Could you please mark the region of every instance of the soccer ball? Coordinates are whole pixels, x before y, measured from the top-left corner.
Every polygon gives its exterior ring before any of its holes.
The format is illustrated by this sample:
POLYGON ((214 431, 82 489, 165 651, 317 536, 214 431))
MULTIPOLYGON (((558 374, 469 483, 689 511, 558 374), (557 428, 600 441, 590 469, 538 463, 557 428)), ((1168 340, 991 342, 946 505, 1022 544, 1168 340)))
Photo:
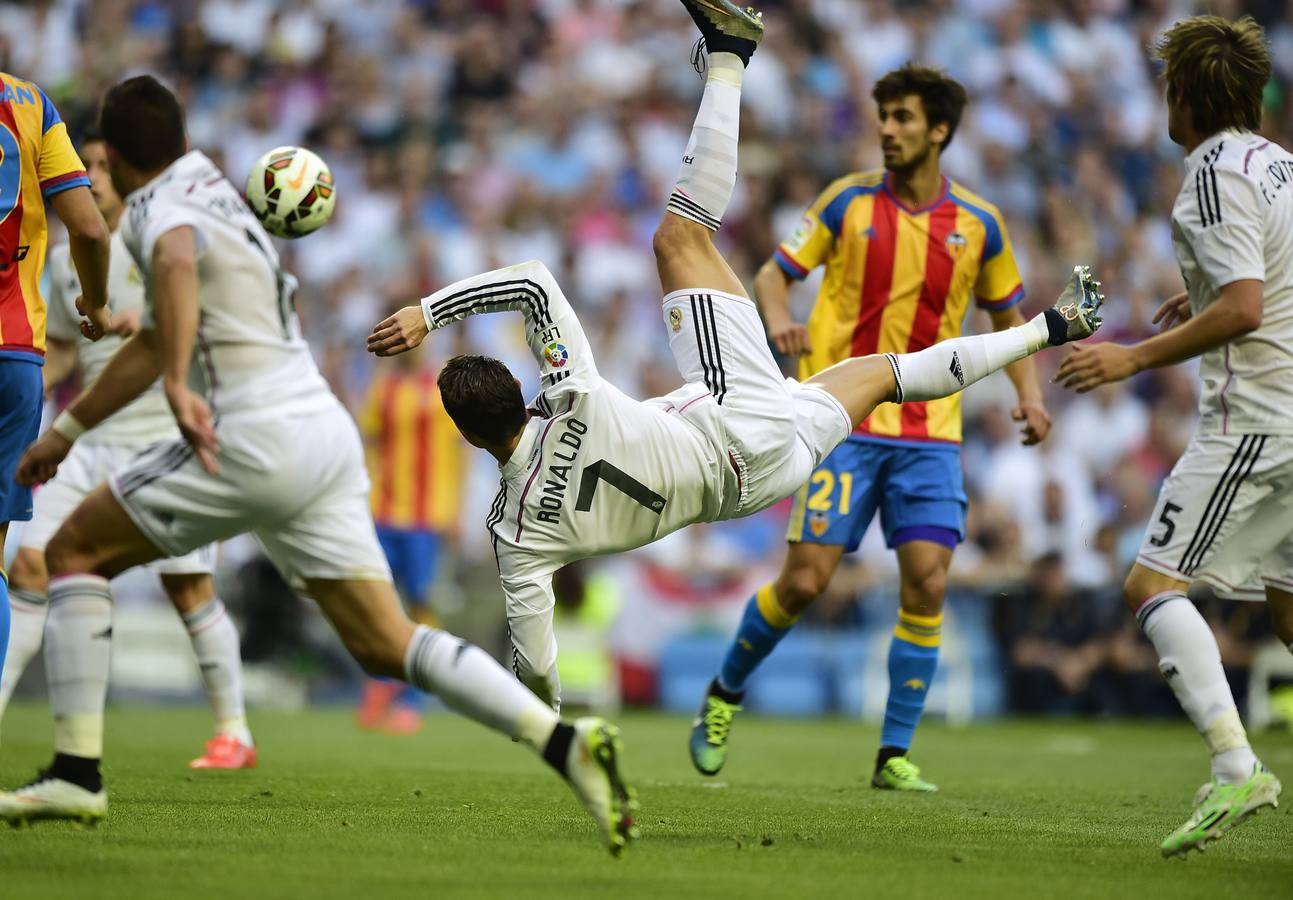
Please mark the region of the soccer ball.
POLYGON ((250 172, 246 186, 246 196, 250 208, 268 232, 281 238, 298 238, 316 231, 329 220, 335 208, 336 192, 331 173, 326 163, 316 154, 306 148, 285 146, 273 149, 259 159, 250 172))

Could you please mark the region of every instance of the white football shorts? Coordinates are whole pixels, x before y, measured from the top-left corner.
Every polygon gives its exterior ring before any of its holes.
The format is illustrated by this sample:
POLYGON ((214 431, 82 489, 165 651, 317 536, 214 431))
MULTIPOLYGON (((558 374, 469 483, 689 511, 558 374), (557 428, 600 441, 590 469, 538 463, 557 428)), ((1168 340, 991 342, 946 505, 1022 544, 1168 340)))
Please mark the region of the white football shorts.
POLYGON ((729 516, 747 515, 777 503, 798 490, 825 456, 847 437, 853 428, 847 411, 833 396, 818 388, 783 377, 771 353, 759 313, 752 300, 719 291, 695 289, 672 292, 663 299, 663 311, 671 348, 680 372, 687 382, 705 384, 719 405, 722 420, 742 482, 740 499, 729 516))
POLYGON ((1188 582, 1203 581, 1222 596, 1243 599, 1263 599, 1266 585, 1293 592, 1293 437, 1280 435, 1195 435, 1165 481, 1137 560, 1145 568, 1188 582))
MULTIPOLYGON (((57 476, 35 492, 33 518, 22 531, 20 546, 43 552, 50 540, 68 517, 92 490, 109 479, 112 474, 129 466, 141 453, 140 447, 90 439, 76 443, 58 469, 57 476)), ((181 555, 160 559, 148 564, 147 569, 156 573, 180 575, 213 573, 217 554, 216 544, 208 543, 181 555)))
POLYGON ((287 580, 299 589, 305 579, 390 581, 390 569, 379 544, 369 508, 369 484, 359 432, 349 414, 338 404, 335 408, 307 415, 239 423, 236 418, 222 420, 217 426, 220 474, 209 475, 186 443, 179 441, 155 447, 111 479, 110 488, 129 516, 163 553, 174 554, 251 531, 287 580))

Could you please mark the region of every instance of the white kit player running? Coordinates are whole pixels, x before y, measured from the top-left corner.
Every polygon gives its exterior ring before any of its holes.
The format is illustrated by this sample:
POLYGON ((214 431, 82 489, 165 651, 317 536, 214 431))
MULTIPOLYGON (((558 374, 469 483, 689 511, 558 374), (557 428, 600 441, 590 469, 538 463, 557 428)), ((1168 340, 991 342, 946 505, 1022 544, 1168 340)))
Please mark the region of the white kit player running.
POLYGON ((1089 335, 1098 326, 1099 288, 1085 270, 1076 271, 1059 303, 1027 324, 996 333, 950 340, 918 353, 849 359, 801 384, 782 377, 767 345, 759 313, 712 241, 735 186, 740 93, 743 70, 763 33, 761 17, 723 0, 685 0, 709 51, 707 82, 678 182, 654 239, 666 333, 685 386, 664 397, 638 402, 602 379, 579 321, 547 267, 536 261, 487 273, 449 286, 380 323, 369 338, 369 350, 386 357, 418 346, 429 332, 474 314, 511 310, 522 312, 529 344, 540 368, 542 390, 527 410, 516 380, 501 362, 476 355, 450 359, 438 377, 444 406, 468 441, 491 452, 500 462, 502 484, 487 521, 497 555, 518 677, 546 700, 559 707, 552 581, 555 571, 574 560, 637 548, 687 525, 750 515, 785 498, 802 486, 815 466, 881 402, 944 397, 1041 348, 1089 335))
POLYGON ((50 573, 47 649, 55 724, 55 760, 27 786, 0 795, 0 819, 71 818, 94 821, 107 811, 100 770, 111 602, 107 579, 127 568, 166 556, 179 556, 217 540, 252 531, 284 575, 318 602, 353 655, 371 675, 401 678, 441 698, 452 708, 529 746, 566 778, 594 819, 606 846, 617 855, 634 835, 634 798, 618 773, 621 740, 616 728, 596 717, 566 723, 486 653, 442 631, 414 624, 402 613, 368 508, 369 487, 358 428, 317 371, 292 308, 291 284, 268 237, 234 188, 200 151, 187 152, 182 109, 173 94, 149 75, 116 84, 105 96, 100 119, 113 184, 128 204, 122 236, 148 287, 143 328, 115 354, 96 383, 66 410, 20 462, 19 479, 29 482, 51 478, 79 436, 149 388, 158 377, 185 440, 159 445, 91 493, 51 539, 45 553, 50 573))
POLYGON ((1125 599, 1160 656, 1159 668, 1212 753, 1212 780, 1196 793, 1194 814, 1161 844, 1166 857, 1202 848, 1265 807, 1276 806, 1281 784, 1253 754, 1227 682, 1215 637, 1186 594, 1192 582, 1202 582, 1224 597, 1267 599, 1277 636, 1293 650, 1293 239, 1293 154, 1253 132, 1260 125, 1263 91, 1272 71, 1263 31, 1250 17, 1234 22, 1210 15, 1181 21, 1166 33, 1157 53, 1165 63, 1170 137, 1187 149, 1186 176, 1172 212, 1173 240, 1187 291, 1163 304, 1154 320, 1164 320, 1164 333, 1132 347, 1104 344, 1081 348, 1064 362, 1056 378, 1082 391, 1141 371, 1201 356, 1202 393, 1196 433, 1163 485, 1150 526, 1125 586, 1125 599))
MULTIPOLYGON (((50 538, 88 493, 150 445, 180 438, 159 381, 119 412, 82 436, 63 463, 57 477, 36 493, 33 519, 24 529, 10 575, 11 604, 15 614, 8 652, 0 678, 0 718, 26 666, 41 648, 46 621, 48 577, 43 553, 50 538)), ((75 304, 81 288, 66 244, 48 252, 49 292, 45 375, 47 390, 79 371, 84 384, 93 384, 128 335, 136 329, 145 304, 143 278, 125 246, 118 225, 126 207, 111 185, 104 143, 94 135, 82 141, 79 153, 87 168, 95 202, 112 232, 108 291, 115 330, 95 342, 83 337, 75 304)), ((189 767, 224 769, 255 767, 257 756, 245 716, 238 631, 215 592, 212 577, 217 548, 208 544, 178 558, 160 560, 150 565, 185 624, 216 721, 216 734, 189 767)))

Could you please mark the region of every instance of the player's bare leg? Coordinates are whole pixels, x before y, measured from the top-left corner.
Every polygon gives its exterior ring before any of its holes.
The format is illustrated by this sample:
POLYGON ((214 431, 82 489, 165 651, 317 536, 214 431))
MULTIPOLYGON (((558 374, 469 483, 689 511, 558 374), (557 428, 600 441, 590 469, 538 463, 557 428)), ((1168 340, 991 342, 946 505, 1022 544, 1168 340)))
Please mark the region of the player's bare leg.
POLYGON ((105 484, 89 494, 49 542, 45 555, 49 573, 49 609, 45 629, 45 656, 55 737, 55 760, 29 784, 12 792, 0 793, 0 817, 16 823, 39 818, 72 818, 91 824, 106 814, 107 800, 100 771, 103 742, 103 717, 110 663, 112 608, 108 579, 129 568, 155 560, 163 555, 130 519, 105 484))
POLYGON ((239 634, 222 601, 217 597, 212 577, 205 573, 162 573, 160 577, 163 588, 182 620, 189 635, 215 722, 215 734, 206 744, 202 755, 190 761, 189 767, 197 769, 230 769, 253 768, 257 765, 257 754, 246 718, 242 684, 242 666, 239 634))
POLYGON ((590 717, 567 723, 484 651, 446 632, 410 621, 403 611, 393 586, 388 582, 309 579, 306 587, 334 626, 350 652, 370 675, 398 678, 441 698, 450 708, 486 726, 515 738, 539 754, 566 779, 593 817, 611 853, 618 856, 638 834, 634 819, 637 805, 634 793, 624 782, 619 771, 622 747, 618 729, 601 719, 590 717))
POLYGON ((1136 563, 1124 583, 1124 597, 1159 656, 1159 669, 1212 754, 1212 780, 1196 792, 1193 815, 1161 844, 1164 856, 1184 855, 1192 849, 1201 849, 1266 806, 1276 806, 1281 784, 1257 759, 1250 746, 1222 666, 1219 649, 1212 630, 1187 595, 1188 583, 1136 563))

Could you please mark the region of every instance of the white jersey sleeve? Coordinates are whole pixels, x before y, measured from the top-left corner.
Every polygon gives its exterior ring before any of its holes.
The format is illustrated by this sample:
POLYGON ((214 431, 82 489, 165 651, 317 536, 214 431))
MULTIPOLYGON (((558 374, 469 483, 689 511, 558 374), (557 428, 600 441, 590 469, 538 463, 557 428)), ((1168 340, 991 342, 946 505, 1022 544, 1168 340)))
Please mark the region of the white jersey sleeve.
POLYGON ((80 330, 80 318, 75 309, 75 301, 80 290, 78 277, 70 257, 70 250, 67 244, 60 244, 50 249, 47 256, 47 270, 49 277, 46 332, 48 336, 62 342, 77 343, 82 337, 80 330))
POLYGON ((428 328, 435 330, 475 314, 505 311, 521 311, 525 318, 527 343, 540 367, 542 393, 541 403, 552 403, 565 393, 590 391, 601 382, 587 338, 574 312, 552 274, 542 262, 533 260, 515 266, 503 268, 457 282, 423 299, 421 305, 428 328))
MULTIPOLYGON (((1193 252, 1199 271, 1213 292, 1218 292, 1227 285, 1240 280, 1265 280, 1264 243, 1266 201, 1264 202, 1254 181, 1233 168, 1205 164, 1196 171, 1193 181, 1193 204, 1182 209, 1179 224, 1193 252)), ((1188 184, 1185 193, 1188 202, 1191 195, 1188 184)))
POLYGON ((553 573, 540 571, 528 573, 504 570, 500 559, 500 581, 504 594, 509 633, 512 646, 511 666, 518 678, 547 704, 557 706, 560 699, 560 685, 557 673, 557 644, 553 627, 555 597, 552 586, 553 573))
POLYGON ((1186 158, 1186 175, 1172 212, 1172 239, 1193 312, 1197 315, 1217 301, 1226 286, 1242 279, 1262 282, 1262 323, 1258 328, 1202 355, 1199 430, 1202 434, 1293 434, 1293 240, 1293 155, 1259 135, 1241 130, 1226 130, 1206 140, 1186 158))

